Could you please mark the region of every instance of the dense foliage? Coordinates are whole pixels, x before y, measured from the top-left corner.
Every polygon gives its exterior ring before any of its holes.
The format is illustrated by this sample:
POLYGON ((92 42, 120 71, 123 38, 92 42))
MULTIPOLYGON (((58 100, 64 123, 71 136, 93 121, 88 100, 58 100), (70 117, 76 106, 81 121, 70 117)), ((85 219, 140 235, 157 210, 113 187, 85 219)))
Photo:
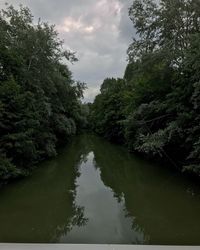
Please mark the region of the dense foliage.
POLYGON ((70 136, 75 134, 85 122, 83 110, 80 102, 85 84, 73 82, 71 73, 68 68, 63 62, 66 60, 73 62, 77 60, 72 52, 62 50, 62 43, 54 29, 54 27, 40 21, 35 25, 30 11, 22 6, 17 10, 10 6, 7 9, 0 12, 0 180, 5 180, 29 173, 31 166, 42 159, 56 155, 56 147, 60 144, 66 142, 70 136))
POLYGON ((138 152, 150 157, 159 158, 172 164, 183 171, 190 171, 200 176, 200 57, 200 0, 161 0, 159 4, 152 0, 135 0, 129 10, 129 15, 137 32, 137 34, 128 50, 129 62, 125 72, 124 79, 106 79, 102 85, 101 92, 96 98, 91 108, 91 118, 94 130, 111 140, 123 142, 128 146, 130 150, 138 152))

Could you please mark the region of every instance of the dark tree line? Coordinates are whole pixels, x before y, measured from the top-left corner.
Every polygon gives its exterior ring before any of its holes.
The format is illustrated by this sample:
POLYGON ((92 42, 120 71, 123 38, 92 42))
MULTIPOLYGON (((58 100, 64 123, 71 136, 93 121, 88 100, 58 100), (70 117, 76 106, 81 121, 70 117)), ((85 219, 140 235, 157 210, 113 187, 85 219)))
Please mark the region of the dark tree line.
POLYGON ((33 165, 45 158, 55 156, 57 146, 65 142, 81 128, 85 123, 84 111, 81 104, 80 99, 83 96, 84 84, 74 81, 71 73, 65 63, 63 63, 64 59, 73 62, 77 60, 74 54, 68 51, 63 51, 62 46, 63 42, 59 39, 54 27, 46 23, 40 21, 35 25, 29 9, 22 6, 17 10, 10 6, 5 10, 1 10, 0 15, 0 181, 28 174, 33 165))
POLYGON ((101 92, 96 98, 90 109, 90 119, 95 131, 112 141, 125 144, 132 151, 138 152, 152 158, 158 158, 169 162, 182 171, 189 171, 200 176, 200 0, 161 0, 159 4, 152 0, 134 0, 132 5, 129 10, 129 15, 132 22, 137 31, 137 35, 128 49, 128 55, 129 61, 123 79, 106 79, 101 86, 101 92))

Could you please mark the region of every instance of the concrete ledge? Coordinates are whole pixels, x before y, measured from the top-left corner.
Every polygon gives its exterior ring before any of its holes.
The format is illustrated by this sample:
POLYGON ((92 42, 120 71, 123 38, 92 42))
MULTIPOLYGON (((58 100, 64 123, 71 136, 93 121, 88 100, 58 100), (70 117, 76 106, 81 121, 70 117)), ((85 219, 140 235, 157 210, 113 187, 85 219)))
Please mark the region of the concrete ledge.
POLYGON ((156 246, 136 245, 107 245, 87 244, 12 244, 0 243, 0 250, 26 250, 24 249, 33 250, 67 250, 117 250, 174 250, 200 250, 200 246, 156 246))

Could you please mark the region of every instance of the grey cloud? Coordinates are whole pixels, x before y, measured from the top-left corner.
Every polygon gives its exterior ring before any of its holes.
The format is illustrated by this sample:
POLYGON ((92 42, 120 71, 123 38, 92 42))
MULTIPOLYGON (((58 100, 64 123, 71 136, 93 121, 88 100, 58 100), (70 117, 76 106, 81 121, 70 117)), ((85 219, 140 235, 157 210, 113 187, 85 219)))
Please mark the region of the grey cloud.
MULTIPOLYGON (((98 92, 100 85, 105 77, 122 77, 127 63, 126 60, 126 51, 134 34, 134 30, 128 16, 128 9, 133 0, 56 0, 9 0, 8 3, 15 5, 22 4, 29 7, 34 15, 35 19, 41 18, 43 20, 56 25, 60 36, 65 42, 65 47, 77 52, 79 60, 75 65, 68 64, 74 76, 74 79, 86 82, 88 85, 88 89, 85 94, 85 101, 91 101, 98 92)), ((0 7, 2 7, 2 3, 0 3, 0 7)))
POLYGON ((133 0, 119 0, 125 4, 123 4, 122 17, 119 26, 120 34, 120 38, 124 40, 125 43, 127 43, 127 41, 131 42, 133 37, 136 35, 135 32, 135 31, 128 15, 128 12, 130 7, 133 2, 133 0))

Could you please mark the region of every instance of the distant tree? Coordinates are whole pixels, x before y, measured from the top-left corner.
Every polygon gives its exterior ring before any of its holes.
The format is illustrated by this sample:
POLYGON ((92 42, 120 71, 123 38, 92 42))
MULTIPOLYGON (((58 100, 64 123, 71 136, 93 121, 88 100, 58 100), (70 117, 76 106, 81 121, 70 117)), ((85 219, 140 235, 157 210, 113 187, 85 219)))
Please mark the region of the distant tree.
POLYGON ((129 96, 127 93, 125 82, 123 79, 106 78, 101 86, 101 94, 96 97, 94 103, 91 108, 91 112, 92 120, 91 124, 93 124, 96 132, 115 142, 124 142, 123 128, 124 124, 123 123, 126 117, 126 106, 128 102, 129 96))

